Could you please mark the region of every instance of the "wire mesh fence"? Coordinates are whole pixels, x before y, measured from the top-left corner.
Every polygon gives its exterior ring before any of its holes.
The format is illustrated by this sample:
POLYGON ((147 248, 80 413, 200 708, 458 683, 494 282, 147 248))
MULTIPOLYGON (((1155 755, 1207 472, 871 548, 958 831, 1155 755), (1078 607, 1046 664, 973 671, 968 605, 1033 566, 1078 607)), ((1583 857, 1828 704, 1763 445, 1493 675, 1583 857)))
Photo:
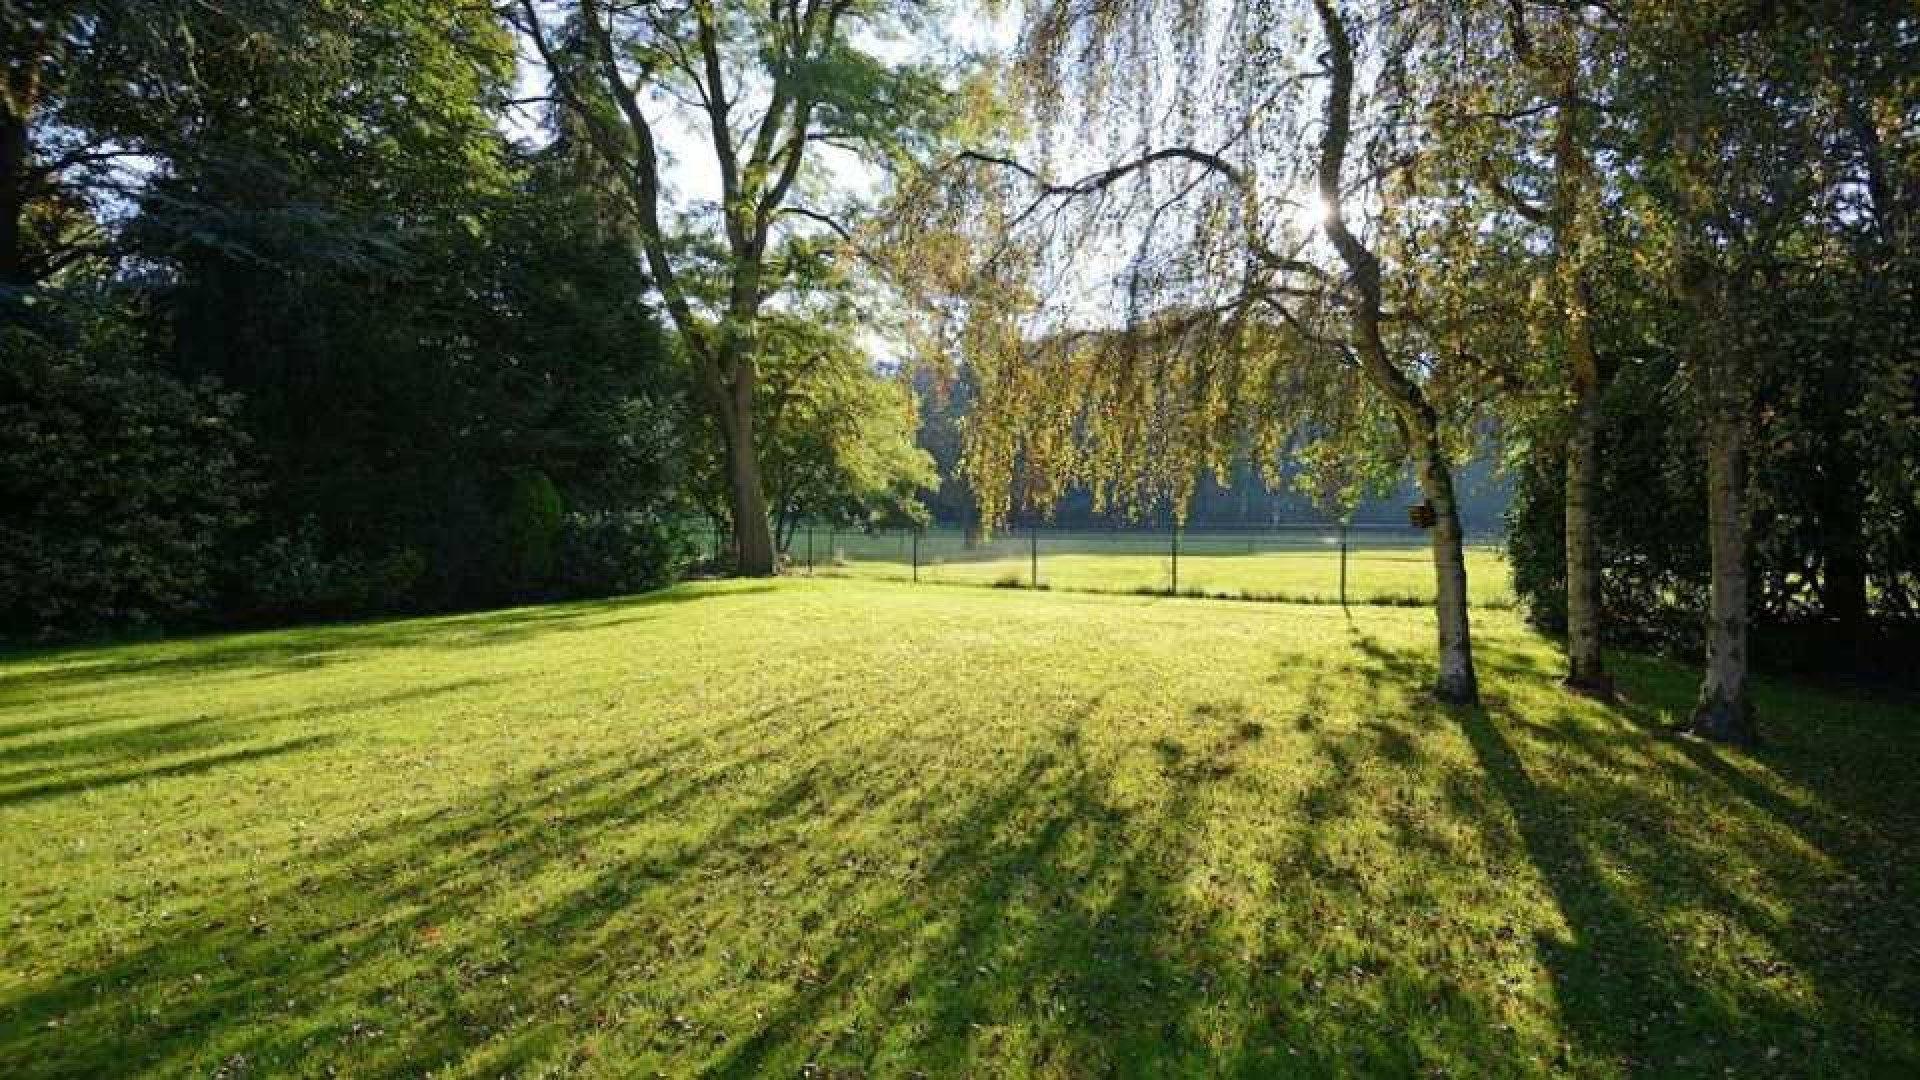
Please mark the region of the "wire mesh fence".
MULTIPOLYGON (((1314 603, 1417 605, 1432 602, 1434 581, 1428 532, 1406 526, 1301 524, 1254 527, 1072 529, 1047 526, 1021 526, 978 537, 955 527, 866 531, 828 525, 798 526, 786 541, 784 554, 790 573, 920 582, 1095 592, 1209 596, 1314 603)), ((1512 607, 1513 594, 1500 536, 1473 536, 1467 551, 1470 602, 1481 607, 1512 607)), ((725 562, 724 537, 707 528, 694 536, 703 558, 725 562)))

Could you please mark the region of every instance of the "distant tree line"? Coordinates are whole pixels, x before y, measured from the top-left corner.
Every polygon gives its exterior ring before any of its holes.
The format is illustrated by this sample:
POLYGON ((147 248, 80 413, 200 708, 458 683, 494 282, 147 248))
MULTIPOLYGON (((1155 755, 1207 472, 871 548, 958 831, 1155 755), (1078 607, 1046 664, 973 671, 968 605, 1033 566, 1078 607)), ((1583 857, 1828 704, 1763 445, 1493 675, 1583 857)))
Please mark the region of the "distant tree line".
MULTIPOLYGON (((1249 528, 1350 523, 1410 528, 1409 507, 1419 499, 1411 476, 1389 476, 1349 506, 1325 505, 1313 496, 1311 469, 1284 450, 1272 462, 1258 463, 1248 454, 1234 455, 1221 474, 1201 468, 1179 516, 1186 527, 1249 528)), ((965 380, 943 380, 935 370, 920 368, 913 377, 921 412, 919 439, 935 465, 935 480, 923 498, 931 521, 963 530, 979 522, 979 508, 962 461, 963 433, 970 401, 965 380)), ((1466 530, 1478 538, 1504 535, 1513 497, 1512 477, 1499 460, 1499 447, 1489 440, 1460 468, 1461 517, 1466 530)), ((1029 514, 1029 519, 1066 527, 1129 529, 1169 527, 1176 513, 1171 505, 1095 511, 1093 494, 1082 485, 1072 485, 1043 513, 1029 514)))

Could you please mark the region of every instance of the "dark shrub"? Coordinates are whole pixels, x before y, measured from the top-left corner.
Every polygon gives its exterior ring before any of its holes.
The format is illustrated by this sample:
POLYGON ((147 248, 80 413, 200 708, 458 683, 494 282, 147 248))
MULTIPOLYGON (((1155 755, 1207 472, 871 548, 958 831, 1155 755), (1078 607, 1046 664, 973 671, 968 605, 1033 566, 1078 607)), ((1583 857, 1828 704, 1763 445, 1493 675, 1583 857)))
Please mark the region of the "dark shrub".
POLYGON ((557 543, 557 569, 560 587, 568 596, 581 597, 627 594, 666 585, 682 572, 691 560, 694 552, 683 530, 666 516, 642 512, 567 513, 562 523, 557 543))
POLYGON ((0 635, 35 639, 156 631, 194 616, 206 608, 224 541, 246 520, 251 492, 239 459, 245 440, 235 423, 237 401, 210 380, 187 382, 140 366, 141 342, 127 320, 103 311, 37 312, 30 319, 15 308, 0 332, 0 528, 0 635))

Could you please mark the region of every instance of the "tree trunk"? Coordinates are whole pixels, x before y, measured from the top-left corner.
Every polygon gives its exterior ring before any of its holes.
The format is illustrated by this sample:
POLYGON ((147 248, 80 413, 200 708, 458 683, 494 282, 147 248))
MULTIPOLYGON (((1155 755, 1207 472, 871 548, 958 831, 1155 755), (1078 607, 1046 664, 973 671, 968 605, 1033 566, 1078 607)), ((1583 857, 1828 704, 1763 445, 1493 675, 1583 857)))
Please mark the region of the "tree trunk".
POLYGON ((1599 485, 1600 390, 1596 372, 1581 372, 1582 365, 1576 363, 1573 381, 1574 401, 1566 450, 1564 508, 1569 669, 1565 684, 1577 692, 1605 700, 1612 698, 1613 688, 1603 663, 1600 560, 1594 515, 1599 485))
POLYGON ((1438 700, 1454 704, 1472 704, 1478 701, 1477 679, 1471 649, 1466 566, 1464 557, 1463 534, 1449 466, 1438 446, 1436 431, 1413 432, 1413 453, 1422 494, 1436 513, 1431 543, 1435 571, 1439 669, 1433 693, 1438 700))
POLYGON ((1757 733, 1748 692, 1748 567, 1746 510, 1744 506, 1745 432, 1741 417, 1721 403, 1715 403, 1708 420, 1706 433, 1711 589, 1707 626, 1707 666, 1690 726, 1691 733, 1708 739, 1743 744, 1757 743, 1757 733))
MULTIPOLYGON (((1565 461, 1564 518, 1568 636, 1568 673, 1565 684, 1576 692, 1608 701, 1614 696, 1611 681, 1604 669, 1601 597, 1601 565, 1595 521, 1600 475, 1601 373, 1592 327, 1592 300, 1578 252, 1588 164, 1581 136, 1581 100, 1578 65, 1569 63, 1560 73, 1555 114, 1554 195, 1550 218, 1555 265, 1564 291, 1566 366, 1572 401, 1565 461)), ((1531 55, 1531 45, 1524 45, 1525 55, 1531 55)))
POLYGON ((28 134, 25 116, 0 105, 0 286, 24 287, 30 284, 24 235, 24 222, 28 181, 28 134))
POLYGON ((743 418, 735 422, 727 453, 730 482, 730 503, 737 560, 736 571, 741 577, 765 577, 775 574, 775 555, 767 507, 761 487, 757 457, 752 440, 750 414, 743 414, 743 418))
POLYGON ((1433 694, 1441 701, 1456 704, 1478 704, 1477 680, 1472 658, 1462 531, 1451 476, 1438 438, 1439 417, 1422 388, 1391 360, 1382 331, 1383 296, 1380 261, 1348 227, 1343 216, 1341 176, 1350 133, 1354 74, 1352 37, 1332 0, 1314 0, 1326 47, 1329 87, 1315 183, 1328 211, 1321 226, 1349 272, 1352 287, 1351 340, 1366 378, 1391 405, 1416 468, 1420 486, 1436 517, 1431 549, 1436 573, 1436 608, 1439 642, 1439 668, 1433 694))
POLYGON ((731 515, 733 520, 737 575, 748 577, 767 577, 776 573, 775 549, 754 434, 754 391, 751 367, 743 364, 737 367, 728 407, 721 418, 725 438, 731 515))

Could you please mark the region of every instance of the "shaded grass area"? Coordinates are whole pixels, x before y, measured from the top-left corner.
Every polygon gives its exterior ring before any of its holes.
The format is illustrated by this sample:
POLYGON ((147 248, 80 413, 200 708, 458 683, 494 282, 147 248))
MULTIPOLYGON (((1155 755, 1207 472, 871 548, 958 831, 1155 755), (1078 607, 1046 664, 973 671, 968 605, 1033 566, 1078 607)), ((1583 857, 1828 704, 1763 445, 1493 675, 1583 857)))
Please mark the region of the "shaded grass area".
POLYGON ((1500 611, 1476 618, 1487 705, 1446 709, 1423 698, 1432 629, 1427 613, 953 589, 825 580, 688 586, 641 599, 0 659, 0 1058, 10 1075, 413 1075, 1039 1075, 1884 1076, 1920 1074, 1920 883, 1907 855, 1919 835, 1916 709, 1770 685, 1761 696, 1770 745, 1746 755, 1670 737, 1692 689, 1687 673, 1650 661, 1622 665, 1632 705, 1613 710, 1562 695, 1554 650, 1500 611))
MULTIPOLYGON (((1181 595, 1333 605, 1340 597, 1340 558, 1337 548, 1236 553, 1182 551, 1179 562, 1178 590, 1181 595)), ((1049 590, 1117 594, 1168 592, 1174 588, 1172 561, 1167 551, 1045 551, 1038 564, 1039 585, 1049 590)), ((1416 606, 1433 602, 1432 557, 1421 547, 1358 548, 1348 555, 1347 599, 1354 605, 1416 606)), ((1029 554, 1005 543, 977 552, 922 550, 916 579, 923 583, 1016 586, 1030 586, 1034 568, 1029 554)), ((908 581, 916 576, 912 553, 891 542, 841 552, 836 561, 818 553, 812 571, 815 575, 908 581)), ((1516 604, 1505 555, 1489 549, 1468 550, 1469 600, 1475 607, 1510 608, 1516 604)))

